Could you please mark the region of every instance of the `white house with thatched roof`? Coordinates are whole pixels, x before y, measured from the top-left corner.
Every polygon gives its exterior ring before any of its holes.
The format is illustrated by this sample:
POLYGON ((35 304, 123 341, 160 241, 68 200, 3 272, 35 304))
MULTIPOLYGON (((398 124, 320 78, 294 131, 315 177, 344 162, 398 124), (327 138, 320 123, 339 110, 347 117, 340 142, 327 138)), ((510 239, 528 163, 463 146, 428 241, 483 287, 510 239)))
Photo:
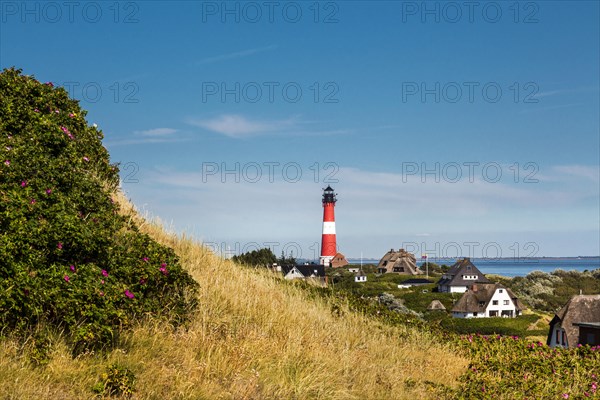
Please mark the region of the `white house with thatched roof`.
POLYGON ((555 315, 550 322, 550 329, 547 340, 547 344, 552 347, 558 347, 571 348, 576 347, 579 343, 583 345, 588 344, 594 346, 600 345, 600 295, 576 295, 569 300, 555 315))
POLYGON ((466 291, 454 306, 451 311, 454 318, 474 318, 497 317, 515 317, 519 315, 525 307, 523 305, 511 290, 498 283, 493 284, 473 284, 471 288, 466 291))
POLYGON ((416 257, 412 254, 402 249, 395 251, 392 249, 383 256, 378 265, 378 273, 395 273, 409 275, 419 275, 424 273, 419 270, 416 264, 416 257))

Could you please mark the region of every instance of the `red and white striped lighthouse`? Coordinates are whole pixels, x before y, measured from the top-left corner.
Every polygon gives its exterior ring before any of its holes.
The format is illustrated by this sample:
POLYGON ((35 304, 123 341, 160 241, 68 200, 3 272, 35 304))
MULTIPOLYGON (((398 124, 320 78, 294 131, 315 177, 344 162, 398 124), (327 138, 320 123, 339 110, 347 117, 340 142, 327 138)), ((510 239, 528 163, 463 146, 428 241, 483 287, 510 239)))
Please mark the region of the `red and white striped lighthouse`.
POLYGON ((335 219, 334 210, 337 199, 333 189, 329 186, 324 190, 322 202, 324 211, 323 214, 323 218, 322 241, 321 248, 320 265, 329 266, 331 261, 337 253, 336 238, 335 219))

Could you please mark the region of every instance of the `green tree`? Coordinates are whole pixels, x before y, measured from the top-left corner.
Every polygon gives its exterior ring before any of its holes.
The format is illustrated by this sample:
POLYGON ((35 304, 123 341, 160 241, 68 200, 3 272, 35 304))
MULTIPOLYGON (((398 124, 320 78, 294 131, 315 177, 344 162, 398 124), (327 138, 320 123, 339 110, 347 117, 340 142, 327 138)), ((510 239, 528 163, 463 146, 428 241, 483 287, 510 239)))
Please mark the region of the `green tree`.
POLYGON ((264 267, 269 266, 278 261, 276 257, 269 248, 261 248, 263 249, 255 250, 232 257, 233 261, 244 264, 252 266, 262 266, 264 267))
POLYGON ((293 252, 290 253, 290 257, 286 257, 283 250, 282 250, 280 258, 276 259, 280 266, 281 265, 294 265, 296 264, 296 260, 293 256, 293 252))

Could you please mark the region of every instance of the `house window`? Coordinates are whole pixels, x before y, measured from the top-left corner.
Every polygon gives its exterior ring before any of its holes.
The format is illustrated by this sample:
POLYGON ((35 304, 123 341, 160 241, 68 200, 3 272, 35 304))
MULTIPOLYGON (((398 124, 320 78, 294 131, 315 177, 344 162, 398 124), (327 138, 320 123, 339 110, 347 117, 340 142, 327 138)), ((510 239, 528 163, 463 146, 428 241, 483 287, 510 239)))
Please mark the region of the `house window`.
POLYGON ((562 345, 565 346, 566 344, 566 335, 564 329, 562 332, 562 345))
POLYGON ((499 289, 499 293, 503 293, 503 289, 499 289))
POLYGON ((489 316, 492 317, 496 317, 498 315, 498 311, 489 311, 489 316))
POLYGON ((559 345, 560 343, 560 331, 561 330, 557 329, 555 335, 555 341, 556 345, 559 345))
POLYGON ((493 300, 492 303, 494 305, 498 305, 498 300, 493 300))
POLYGON ((503 305, 509 305, 509 300, 503 300, 503 305))
POLYGON ((586 343, 584 344, 594 345, 595 343, 595 337, 594 333, 587 333, 586 336, 586 343))
POLYGON ((473 316, 476 317, 478 316, 478 312, 473 312, 473 316))

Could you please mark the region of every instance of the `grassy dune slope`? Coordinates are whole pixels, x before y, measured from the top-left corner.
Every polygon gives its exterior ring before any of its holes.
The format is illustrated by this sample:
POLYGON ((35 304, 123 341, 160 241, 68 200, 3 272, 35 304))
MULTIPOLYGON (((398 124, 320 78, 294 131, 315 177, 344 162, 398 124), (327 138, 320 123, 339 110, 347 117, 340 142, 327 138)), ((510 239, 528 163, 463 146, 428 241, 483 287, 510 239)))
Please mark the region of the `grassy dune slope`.
MULTIPOLYGON (((0 342, 0 385, 3 399, 51 398, 56 399, 92 398, 91 388, 109 364, 118 362, 134 372, 137 379, 133 399, 200 399, 204 398, 245 399, 279 398, 292 399, 361 399, 430 398, 433 394, 427 392, 429 386, 420 384, 426 381, 454 386, 459 375, 465 371, 467 361, 438 343, 428 334, 408 328, 392 328, 350 313, 335 317, 324 300, 310 298, 306 291, 269 273, 243 268, 215 256, 207 249, 189 239, 167 233, 159 225, 140 222, 142 230, 160 242, 171 246, 180 257, 182 263, 200 284, 200 307, 187 330, 174 331, 168 326, 158 323, 140 325, 126 337, 124 345, 105 356, 86 355, 73 360, 58 337, 53 347, 52 358, 48 366, 33 368, 14 342, 7 340, 0 342), (415 384, 406 384, 407 380, 415 380, 415 384)), ((122 208, 131 209, 131 205, 122 199, 122 208)))

